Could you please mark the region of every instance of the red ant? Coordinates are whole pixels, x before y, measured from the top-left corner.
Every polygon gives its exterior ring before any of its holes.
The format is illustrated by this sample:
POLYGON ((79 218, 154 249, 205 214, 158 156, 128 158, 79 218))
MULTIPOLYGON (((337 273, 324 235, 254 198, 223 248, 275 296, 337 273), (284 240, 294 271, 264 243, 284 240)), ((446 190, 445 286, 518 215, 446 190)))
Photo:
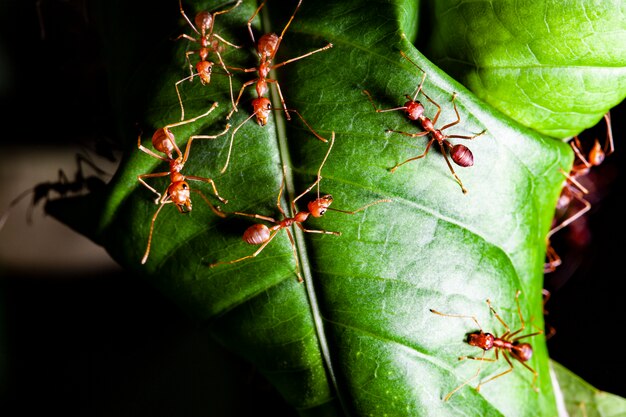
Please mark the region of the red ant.
MULTIPOLYGON (((198 193, 209 206, 214 213, 220 217, 224 218, 225 214, 215 207, 202 192, 189 187, 188 180, 202 181, 211 184, 215 197, 225 204, 229 202, 220 196, 212 179, 198 176, 185 176, 181 172, 189 156, 191 145, 194 139, 214 139, 226 133, 231 126, 227 123, 225 130, 215 135, 194 135, 189 138, 184 154, 180 155, 180 151, 176 148, 180 156, 172 159, 169 144, 174 144, 173 137, 168 129, 160 129, 156 132, 168 132, 172 137, 164 134, 153 136, 153 143, 156 149, 166 153, 168 157, 164 157, 143 146, 141 142, 141 133, 138 138, 138 149, 153 157, 169 163, 168 171, 138 175, 138 180, 146 187, 157 195, 155 204, 161 204, 152 218, 147 247, 141 263, 145 264, 149 255, 153 231, 156 218, 165 204, 174 203, 180 213, 191 213, 192 207, 190 196, 191 191, 198 193), (170 176, 170 183, 163 196, 144 180, 148 178, 165 177, 170 176), (163 140, 155 142, 155 138, 163 140)), ((184 122, 188 123, 205 116, 208 112, 202 115, 184 122)), ((178 123, 170 126, 179 125, 184 123, 178 123)))
MULTIPOLYGON (((509 369, 479 383, 476 387, 476 391, 480 391, 481 386, 512 371, 514 367, 509 355, 520 363, 534 375, 532 383, 533 389, 538 393, 538 389, 535 385, 538 373, 526 363, 531 359, 533 351, 532 346, 528 343, 520 343, 519 340, 544 333, 540 330, 536 332, 520 336, 516 336, 525 329, 525 323, 521 313, 519 301, 520 290, 517 290, 515 298, 517 306, 518 315, 520 319, 521 327, 512 333, 509 327, 497 313, 491 304, 489 299, 486 300, 490 310, 494 314, 496 318, 505 328, 506 332, 499 337, 484 332, 477 319, 473 316, 450 314, 445 314, 430 308, 431 312, 445 317, 468 318, 473 320, 480 330, 467 335, 466 342, 470 345, 483 349, 482 357, 462 356, 457 359, 462 360, 468 359, 482 361, 489 361, 496 362, 499 358, 499 352, 501 351, 502 355, 509 365, 509 369), (485 358, 486 351, 495 349, 495 358, 485 358)), ((447 394, 443 401, 447 401, 456 392, 461 388, 466 385, 480 374, 480 366, 473 376, 447 394)))
POLYGON ((469 167, 473 165, 473 154, 466 146, 459 144, 453 146, 447 139, 452 138, 466 139, 470 140, 482 135, 487 131, 485 130, 472 136, 460 135, 445 135, 441 132, 457 124, 461 121, 455 101, 457 94, 453 94, 452 101, 457 118, 458 119, 436 130, 435 126, 441 112, 441 106, 431 99, 422 89, 427 73, 423 70, 407 56, 404 52, 400 51, 402 56, 424 73, 424 74, 413 97, 405 95, 408 101, 402 106, 386 109, 379 109, 377 108, 371 95, 367 90, 363 90, 372 104, 376 112, 380 113, 384 112, 401 110, 405 112, 409 120, 418 121, 424 130, 423 132, 415 133, 410 133, 391 129, 387 129, 386 132, 393 132, 412 137, 419 137, 431 135, 431 138, 422 154, 399 163, 389 170, 393 173, 400 166, 412 161, 425 157, 433 143, 437 141, 446 162, 453 176, 462 189, 463 193, 467 193, 467 189, 463 185, 448 159, 447 155, 448 153, 454 162, 461 167, 469 167), (421 93, 438 109, 436 114, 432 120, 424 115, 424 106, 417 100, 417 96, 421 93))
POLYGON ((216 16, 230 12, 241 4, 243 0, 238 0, 234 6, 228 9, 210 13, 205 10, 197 13, 194 20, 195 26, 185 13, 182 4, 182 0, 179 0, 179 6, 181 14, 198 36, 197 38, 184 34, 179 35, 176 40, 184 38, 192 42, 200 44, 200 48, 196 50, 187 51, 185 55, 190 68, 190 76, 184 78, 176 82, 175 86, 181 108, 181 120, 184 120, 184 108, 179 90, 179 84, 187 80, 191 80, 197 75, 203 85, 209 84, 211 80, 211 76, 214 63, 207 59, 210 52, 214 52, 218 58, 221 66, 224 70, 229 78, 230 93, 233 110, 236 111, 236 106, 233 100, 232 79, 232 75, 228 70, 219 51, 222 49, 221 42, 235 48, 242 48, 227 41, 213 31, 216 16), (196 72, 195 74, 189 56, 198 53, 200 60, 195 64, 196 72))
MULTIPOLYGON (((214 102, 207 112, 194 118, 175 123, 169 124, 156 130, 152 137, 152 143, 154 148, 158 151, 163 153, 168 157, 165 159, 160 156, 155 156, 161 159, 168 161, 175 159, 181 159, 183 155, 176 143, 174 134, 171 132, 171 128, 191 123, 205 117, 209 114, 218 106, 218 102, 214 102), (176 152, 177 158, 173 158, 173 152, 176 152)), ((152 154, 152 152, 144 149, 144 152, 152 154)))
POLYGON ((209 265, 213 267, 223 264, 231 264, 255 257, 270 243, 280 230, 286 230, 291 244, 296 265, 296 272, 299 282, 303 282, 293 235, 289 228, 294 224, 304 232, 311 233, 326 234, 340 236, 342 232, 306 229, 302 224, 311 216, 318 218, 323 216, 328 209, 348 214, 355 214, 373 205, 383 202, 388 202, 392 200, 386 199, 377 200, 353 211, 347 211, 331 208, 333 197, 329 195, 320 196, 319 189, 319 184, 322 178, 321 171, 331 151, 336 136, 332 131, 329 148, 319 168, 316 181, 291 202, 291 210, 294 216, 289 218, 281 206, 281 198, 284 188, 286 169, 283 164, 283 177, 276 202, 277 207, 283 217, 281 221, 270 217, 257 214, 251 214, 239 212, 234 212, 233 214, 250 217, 266 221, 275 224, 271 227, 258 223, 253 225, 246 229, 242 237, 245 242, 252 245, 261 245, 254 253, 234 260, 217 262, 209 265), (300 211, 296 208, 296 202, 317 185, 318 187, 316 199, 308 203, 308 210, 300 211))
MULTIPOLYGON (((255 83, 257 98, 252 100, 253 114, 244 120, 232 133, 226 163, 220 172, 224 173, 229 163, 235 132, 246 122, 254 116, 259 126, 265 126, 271 110, 278 110, 273 108, 270 99, 266 97, 268 93, 268 83, 274 84, 279 96, 287 120, 291 120, 290 113, 295 113, 309 129, 315 137, 324 142, 328 141, 314 131, 299 112, 294 109, 288 109, 284 100, 280 86, 276 79, 268 78, 270 71, 306 57, 333 47, 332 42, 318 49, 273 65, 272 63, 285 33, 292 21, 302 2, 300 0, 297 5, 292 15, 279 36, 275 33, 266 33, 261 37, 256 45, 259 58, 259 67, 247 68, 228 67, 231 69, 246 72, 258 72, 258 77, 243 83, 233 108, 227 116, 229 120, 238 104, 245 89, 255 83)), ((264 0, 248 21, 248 28, 253 44, 255 41, 251 26, 252 21, 266 3, 264 0)))
POLYGON ((589 175, 590 169, 603 163, 604 159, 614 151, 614 145, 611 125, 610 112, 608 112, 603 116, 607 127, 607 134, 604 146, 602 146, 596 138, 593 145, 585 158, 583 154, 583 148, 578 136, 576 136, 569 142, 575 154, 576 160, 568 174, 561 170, 566 179, 564 182, 563 187, 556 206, 557 213, 567 213, 571 208, 574 200, 583 206, 551 228, 547 236, 546 261, 544 265, 544 273, 549 273, 554 271, 561 263, 561 259, 550 243, 550 237, 560 230, 566 227, 589 211, 592 204, 583 197, 590 192, 576 179, 589 175))

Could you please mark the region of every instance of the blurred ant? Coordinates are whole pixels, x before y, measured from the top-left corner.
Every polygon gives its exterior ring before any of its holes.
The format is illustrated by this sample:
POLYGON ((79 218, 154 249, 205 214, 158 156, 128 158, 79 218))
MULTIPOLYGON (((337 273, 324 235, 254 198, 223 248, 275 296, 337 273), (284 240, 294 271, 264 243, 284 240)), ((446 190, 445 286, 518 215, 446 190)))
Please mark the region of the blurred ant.
MULTIPOLYGON (((184 175, 181 172, 189 156, 191 145, 194 139, 214 139, 226 133, 229 129, 231 125, 227 124, 225 130, 215 135, 198 135, 190 136, 184 154, 176 158, 171 158, 171 149, 168 153, 168 158, 164 157, 145 147, 141 143, 141 133, 138 137, 138 149, 155 158, 166 162, 170 165, 168 171, 153 173, 142 174, 138 175, 138 180, 147 188, 157 195, 155 202, 159 207, 152 218, 147 247, 143 257, 141 263, 145 264, 149 255, 154 226, 157 217, 164 205, 170 203, 174 204, 180 213, 186 213, 191 212, 192 208, 190 196, 190 192, 194 192, 200 195, 214 213, 223 219, 225 215, 209 201, 207 197, 200 191, 189 187, 188 180, 202 181, 211 184, 215 197, 225 205, 228 201, 221 197, 218 192, 213 179, 204 177, 184 175), (169 176, 170 182, 163 196, 154 188, 147 183, 144 179, 151 178, 164 177, 169 176)), ((166 136, 159 136, 167 142, 170 142, 166 136)), ((159 141, 155 146, 159 151, 161 147, 156 145, 161 143, 159 141)), ((187 122, 194 120, 190 118, 187 122)), ((170 149, 165 146, 164 149, 170 149)))
MULTIPOLYGON (((478 392, 483 385, 514 370, 513 363, 509 355, 520 363, 533 374, 532 386, 534 391, 539 392, 535 384, 539 374, 525 362, 531 359, 533 351, 532 346, 528 343, 520 343, 519 340, 542 334, 542 330, 529 334, 518 336, 525 328, 525 323, 521 313, 521 308, 519 302, 520 289, 518 290, 515 297, 519 319, 522 327, 512 333, 509 327, 497 313, 491 304, 489 299, 486 300, 490 310, 496 318, 505 328, 506 332, 498 337, 490 333, 485 333, 479 323, 475 316, 460 315, 454 314, 445 314, 430 308, 431 312, 445 317, 466 318, 472 319, 478 327, 480 331, 468 333, 466 341, 469 345, 483 349, 482 357, 462 356, 457 359, 462 360, 468 359, 482 361, 489 361, 494 362, 498 360, 500 350, 509 367, 507 370, 480 382, 475 388, 478 392), (495 351, 495 358, 485 358, 486 352, 492 349, 495 351)), ((480 365, 475 374, 470 378, 458 386, 445 396, 444 401, 447 401, 454 393, 474 379, 479 376, 481 368, 480 365)))
MULTIPOLYGON (((268 83, 274 84, 279 96, 287 120, 291 120, 290 113, 295 113, 307 127, 315 137, 326 143, 327 139, 323 138, 311 127, 297 110, 287 108, 277 79, 268 78, 270 71, 306 57, 333 47, 330 43, 323 47, 294 58, 289 59, 277 64, 272 63, 285 33, 292 21, 302 2, 300 0, 297 5, 292 15, 279 36, 275 33, 265 33, 256 44, 259 61, 258 67, 247 68, 227 67, 231 69, 246 72, 258 72, 257 78, 245 82, 241 88, 233 108, 227 116, 229 120, 238 104, 245 89, 255 83, 257 98, 252 100, 253 113, 240 124, 232 133, 226 162, 220 173, 224 173, 229 163, 235 134, 239 128, 254 116, 259 126, 266 126, 270 111, 278 109, 272 107, 271 101, 267 96, 269 88, 268 83)), ((248 21, 248 28, 253 44, 255 41, 251 25, 254 19, 266 2, 264 0, 248 21)))
POLYGON ((76 157, 77 170, 74 176, 74 180, 70 181, 63 170, 58 170, 58 178, 56 182, 42 182, 24 191, 11 201, 8 207, 0 216, 0 229, 2 229, 10 213, 19 202, 28 195, 32 194, 32 200, 27 210, 26 215, 27 223, 32 225, 32 217, 34 208, 43 200, 49 201, 51 192, 57 193, 61 198, 66 197, 71 194, 79 194, 85 192, 94 192, 101 190, 106 186, 105 181, 100 177, 108 174, 94 164, 95 163, 87 156, 77 152, 76 157), (83 164, 87 164, 95 171, 96 175, 85 176, 83 169, 83 164))
POLYGON ((223 261, 210 264, 209 266, 213 267, 224 264, 231 264, 255 257, 269 244, 279 231, 284 229, 287 233, 291 244, 296 265, 296 274, 299 282, 303 282, 294 238, 290 228, 294 224, 304 232, 340 236, 342 232, 308 229, 302 225, 310 216, 317 218, 321 217, 329 210, 350 214, 358 213, 373 205, 383 202, 388 202, 392 200, 386 199, 377 200, 353 211, 347 211, 331 208, 333 198, 330 194, 320 196, 319 185, 322 178, 321 171, 331 151, 336 136, 333 131, 328 150, 319 168, 316 181, 291 202, 292 217, 288 217, 286 213, 281 206, 281 198, 284 188, 286 173, 286 168, 283 164, 283 177, 276 202, 277 207, 284 219, 279 220, 263 215, 238 212, 233 212, 233 214, 250 217, 266 221, 275 224, 271 227, 258 223, 253 225, 246 229, 242 237, 245 242, 252 245, 261 245, 253 254, 229 261, 223 261), (316 199, 309 202, 307 206, 308 210, 299 211, 296 206, 297 201, 316 186, 318 187, 316 199))
POLYGON ((611 123, 610 112, 607 112, 604 117, 607 129, 606 139, 603 146, 596 137, 592 146, 585 157, 580 138, 576 136, 569 142, 575 154, 575 161, 569 173, 560 170, 566 178, 556 205, 555 219, 564 217, 553 226, 547 235, 546 261, 544 265, 544 273, 551 273, 563 262, 550 242, 551 236, 578 219, 591 209, 591 204, 584 196, 590 193, 581 183, 579 179, 586 177, 592 168, 601 165, 607 156, 614 152, 614 144, 611 123), (575 200, 579 205, 579 209, 572 209, 575 200), (573 215, 568 213, 573 211, 573 215))
POLYGON ((184 34, 179 35, 175 40, 183 38, 200 45, 200 49, 187 51, 185 55, 190 68, 190 76, 184 78, 176 82, 175 86, 181 109, 181 121, 184 120, 184 108, 181 96, 179 90, 179 84, 187 80, 193 81, 194 76, 198 76, 203 85, 209 84, 211 80, 211 76, 214 62, 207 60, 209 53, 215 53, 229 80, 230 94, 234 112, 236 107, 233 97, 232 82, 232 75, 228 70, 224 62, 220 53, 223 48, 221 42, 237 49, 242 47, 227 41, 213 31, 216 16, 230 12, 241 4, 243 0, 238 0, 235 5, 228 9, 210 13, 205 10, 197 13, 194 20, 195 26, 185 13, 182 4, 182 0, 179 0, 179 6, 180 12, 191 28, 195 31, 198 36, 197 38, 184 34), (200 59, 195 65, 196 73, 194 73, 194 69, 189 56, 197 53, 200 59))
POLYGON ((386 132, 393 132, 412 137, 421 137, 431 135, 431 138, 422 154, 399 163, 389 170, 393 173, 400 166, 412 161, 425 157, 433 143, 437 141, 448 167, 456 181, 460 186, 463 193, 467 193, 467 190, 453 168, 448 159, 448 153, 454 162, 461 167, 469 167, 473 165, 473 154, 466 146, 459 144, 453 146, 447 139, 452 138, 466 139, 470 140, 482 135, 487 131, 485 130, 472 136, 462 135, 444 135, 442 131, 458 124, 461 120, 455 101, 457 93, 453 94, 452 101, 457 120, 445 125, 438 129, 434 128, 441 113, 441 106, 431 99, 422 89, 427 73, 408 57, 404 52, 400 51, 401 55, 417 68, 424 73, 424 74, 413 96, 405 95, 408 101, 402 106, 386 109, 378 109, 371 95, 367 90, 363 90, 372 104, 376 112, 380 113, 385 112, 401 110, 407 114, 407 119, 419 122, 424 131, 417 133, 410 133, 386 128, 386 132), (432 120, 424 115, 424 107, 421 102, 417 101, 417 98, 420 93, 438 109, 436 114, 432 120))

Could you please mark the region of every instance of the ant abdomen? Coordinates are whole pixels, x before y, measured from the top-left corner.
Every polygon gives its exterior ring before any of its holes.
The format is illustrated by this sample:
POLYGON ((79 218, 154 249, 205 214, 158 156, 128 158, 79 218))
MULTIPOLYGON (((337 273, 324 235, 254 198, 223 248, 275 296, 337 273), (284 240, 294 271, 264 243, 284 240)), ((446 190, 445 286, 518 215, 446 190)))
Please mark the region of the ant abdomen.
POLYGON ((243 235, 243 240, 247 243, 253 245, 258 245, 264 243, 268 241, 270 237, 270 230, 266 225, 262 224, 255 224, 246 229, 243 235))
POLYGON ((473 155, 469 148, 462 144, 458 144, 453 146, 450 153, 451 157, 456 164, 462 167, 468 167, 473 166, 474 161, 473 159, 473 155))
POLYGON ((532 357, 533 351, 532 346, 528 343, 519 343, 515 342, 511 351, 511 355, 517 359, 522 362, 527 362, 532 357))
POLYGON ((197 13, 194 20, 197 27, 201 29, 201 30, 205 30, 211 27, 213 18, 211 14, 207 11, 200 11, 202 12, 197 13))

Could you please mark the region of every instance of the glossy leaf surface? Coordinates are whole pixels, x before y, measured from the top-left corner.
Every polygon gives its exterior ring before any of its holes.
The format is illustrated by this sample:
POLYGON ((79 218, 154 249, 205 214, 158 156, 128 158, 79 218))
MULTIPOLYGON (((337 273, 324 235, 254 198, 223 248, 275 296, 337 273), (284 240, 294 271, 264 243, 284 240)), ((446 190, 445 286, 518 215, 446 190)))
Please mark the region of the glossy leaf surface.
POLYGON ((429 57, 445 71, 464 84, 479 97, 522 124, 552 137, 567 139, 596 124, 608 110, 626 99, 626 4, 620 0, 532 1, 489 1, 438 0, 426 2, 433 12, 428 14, 430 36, 425 36, 423 43, 429 57))
POLYGON ((551 366, 557 381, 560 390, 563 394, 564 404, 566 411, 570 417, 597 417, 618 416, 626 414, 626 400, 618 396, 597 389, 569 371, 558 362, 552 361, 551 366))
MULTIPOLYGON (((475 317, 484 331, 502 335, 506 329, 489 310, 487 299, 513 332, 521 326, 515 302, 516 291, 521 290, 520 305, 527 327, 517 335, 530 334, 543 327, 541 294, 546 235, 564 178, 558 169, 569 170, 573 157, 570 146, 527 129, 494 111, 422 56, 409 42, 415 37, 417 9, 412 2, 304 2, 286 33, 275 61, 280 62, 332 43, 334 47, 275 69, 287 107, 298 111, 321 136, 337 138, 321 174, 320 193, 334 196, 333 208, 350 211, 382 198, 393 200, 350 214, 329 210, 322 218, 306 220, 307 229, 341 231, 341 236, 306 233, 292 227, 304 283, 298 283, 293 250, 286 231, 282 229, 257 257, 213 268, 208 265, 252 254, 257 249, 241 241, 243 231, 258 220, 241 216, 217 217, 197 194, 192 193, 193 211, 184 215, 167 203, 156 218, 150 254, 145 266, 141 262, 156 209, 155 195, 137 181, 138 174, 167 171, 167 165, 137 149, 137 135, 141 132, 143 146, 151 147, 149 138, 156 129, 180 120, 180 109, 174 84, 190 73, 184 53, 197 47, 184 39, 173 41, 181 33, 193 34, 175 4, 162 10, 121 2, 104 2, 101 6, 103 40, 111 63, 111 90, 126 151, 118 171, 104 194, 47 205, 53 215, 102 244, 119 263, 134 271, 168 295, 228 347, 252 362, 303 416, 356 415, 486 415, 556 415, 544 336, 528 338, 535 350, 529 366, 538 372, 538 394, 531 389, 533 374, 516 362, 513 371, 475 390, 474 385, 509 368, 505 361, 458 361, 460 355, 481 356, 481 350, 464 342, 467 333, 479 330, 473 319, 437 316, 428 310, 475 317), (419 133, 422 129, 398 111, 377 113, 362 90, 367 88, 378 108, 400 107, 415 90, 423 74, 399 54, 403 51, 428 74, 423 89, 442 108, 437 128, 457 120, 451 101, 455 92, 461 122, 443 131, 453 135, 485 134, 470 141, 450 139, 467 145, 474 154, 474 167, 454 167, 469 192, 464 194, 452 176, 436 143, 425 157, 389 171, 396 164, 423 152, 428 140, 384 132, 387 128, 419 133), (445 395, 476 373, 480 365, 481 375, 445 402, 445 395)), ((294 112, 287 122, 272 85, 275 111, 263 128, 250 119, 237 130, 229 166, 222 174, 231 133, 250 115, 250 101, 255 95, 253 86, 245 89, 229 133, 213 140, 195 140, 183 174, 212 178, 227 205, 216 200, 208 183, 189 182, 227 213, 238 211, 282 219, 276 203, 283 177, 281 165, 288 167, 281 207, 289 214, 289 202, 313 183, 329 145, 315 138, 294 112)), ((190 135, 213 135, 223 130, 230 105, 228 79, 216 65, 211 83, 203 86, 198 79, 180 84, 187 119, 203 114, 218 100, 217 110, 195 122, 172 128, 181 147, 190 135)), ((215 31, 241 49, 224 46, 223 59, 230 67, 251 68, 257 63, 246 25, 257 5, 245 1, 241 6, 216 18, 215 31)), ((295 6, 277 7, 270 2, 252 24, 256 35, 269 30, 281 32, 295 6)), ((257 73, 233 70, 234 94, 257 73)), ((201 3, 184 8, 190 17, 203 8, 219 11, 221 6, 201 3)), ((147 180, 161 192, 167 187, 167 177, 147 180)), ((435 118, 436 106, 421 97, 428 117, 435 118)), ((315 188, 297 203, 301 211, 316 194, 315 188)))

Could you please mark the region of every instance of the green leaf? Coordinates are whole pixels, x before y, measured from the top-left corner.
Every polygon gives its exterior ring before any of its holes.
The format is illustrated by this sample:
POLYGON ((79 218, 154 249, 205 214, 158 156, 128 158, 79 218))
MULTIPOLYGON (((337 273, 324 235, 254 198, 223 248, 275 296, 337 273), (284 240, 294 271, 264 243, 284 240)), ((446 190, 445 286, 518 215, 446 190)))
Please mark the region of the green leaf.
MULTIPOLYGON (((334 195, 333 208, 351 211, 382 198, 392 199, 351 215, 330 210, 321 218, 308 218, 306 228, 341 232, 341 236, 306 233, 292 227, 304 283, 298 283, 292 246, 285 229, 256 257, 228 265, 208 266, 252 254, 257 249, 241 241, 242 232, 257 220, 237 215, 219 217, 194 193, 192 213, 182 214, 167 203, 157 216, 148 260, 142 265, 152 219, 158 208, 154 194, 136 180, 139 174, 167 171, 167 165, 137 149, 137 135, 150 148, 149 138, 156 129, 181 120, 175 83, 190 73, 184 53, 196 47, 185 40, 173 41, 181 33, 193 34, 175 5, 161 9, 141 2, 101 2, 99 11, 104 45, 110 66, 112 99, 117 115, 117 128, 126 150, 119 169, 103 194, 48 203, 47 211, 104 246, 115 260, 167 294, 223 344, 253 363, 303 416, 428 415, 557 415, 544 336, 522 339, 532 343, 535 352, 528 365, 537 372, 537 394, 532 390, 533 374, 515 361, 513 371, 483 386, 479 393, 472 387, 509 368, 505 361, 458 361, 460 355, 480 356, 481 350, 465 343, 466 334, 479 329, 472 319, 434 315, 430 310, 475 317, 485 331, 502 335, 506 329, 488 307, 486 299, 513 331, 522 326, 514 298, 517 290, 527 334, 543 328, 542 287, 545 240, 564 178, 559 169, 569 170, 574 159, 570 147, 515 123, 484 103, 426 59, 409 42, 417 25, 407 19, 416 5, 411 2, 304 2, 284 36, 275 63, 333 43, 333 47, 275 70, 287 106, 298 111, 321 136, 337 138, 322 171, 320 193, 334 195), (388 128, 420 133, 421 128, 398 111, 377 113, 362 89, 367 89, 380 109, 400 106, 414 93, 423 73, 399 54, 403 51, 428 74, 422 89, 442 108, 437 127, 456 121, 451 98, 455 94, 461 121, 443 132, 456 135, 485 134, 472 140, 450 139, 470 147, 476 161, 471 168, 454 167, 469 193, 462 193, 436 144, 425 158, 408 163, 391 174, 391 166, 422 153, 428 140, 384 132, 388 128), (444 402, 445 395, 476 373, 480 366, 480 375, 444 402)), ((288 212, 289 202, 313 183, 330 145, 315 138, 297 116, 288 121, 278 109, 263 128, 250 119, 236 131, 229 167, 221 174, 228 152, 230 135, 250 114, 253 86, 244 91, 229 133, 212 140, 194 140, 183 174, 212 178, 226 205, 213 198, 209 184, 189 182, 227 213, 238 211, 282 219, 276 203, 283 178, 281 164, 287 165, 286 185, 281 204, 288 212)), ((187 119, 204 114, 216 100, 220 105, 205 117, 172 129, 181 148, 191 135, 214 135, 223 130, 230 104, 228 79, 216 65, 211 83, 203 86, 198 79, 180 84, 187 119)), ((248 1, 216 19, 215 32, 243 49, 224 48, 223 59, 229 66, 247 68, 257 65, 246 25, 257 5, 248 1)), ((257 33, 282 30, 295 6, 279 7, 269 1, 252 27, 257 33)), ((189 17, 203 8, 216 11, 228 6, 200 2, 184 8, 189 17)), ((234 71, 234 94, 256 74, 234 71)), ((161 193, 168 184, 167 177, 147 179, 161 193)), ((316 195, 314 189, 297 203, 300 210, 316 195)), ((424 99, 427 117, 434 118, 436 107, 424 99)), ((280 108, 274 89, 273 105, 280 108)))
POLYGON ((618 0, 581 0, 561 2, 547 1, 521 1, 468 2, 457 0, 427 2, 430 8, 426 21, 431 25, 421 43, 431 59, 445 71, 466 86, 483 100, 524 125, 555 138, 567 139, 596 124, 608 110, 623 101, 626 95, 626 3, 618 0))
POLYGON ((557 362, 551 360, 551 367, 556 378, 559 390, 562 395, 567 413, 570 417, 609 417, 626 415, 626 399, 597 389, 581 379, 569 371, 557 362))

